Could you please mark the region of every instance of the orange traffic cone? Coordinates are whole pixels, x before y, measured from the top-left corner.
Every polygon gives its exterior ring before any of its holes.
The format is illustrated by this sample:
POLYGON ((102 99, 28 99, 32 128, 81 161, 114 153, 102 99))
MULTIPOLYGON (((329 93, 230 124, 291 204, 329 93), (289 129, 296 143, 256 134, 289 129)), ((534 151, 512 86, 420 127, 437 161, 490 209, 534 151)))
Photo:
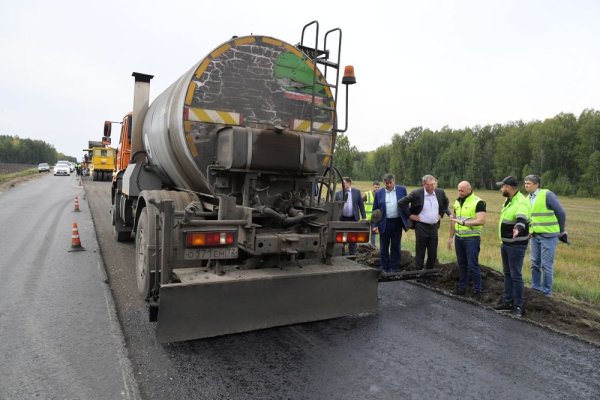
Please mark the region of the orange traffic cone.
POLYGON ((74 210, 72 211, 76 212, 80 212, 79 201, 77 196, 75 196, 74 205, 74 210))
POLYGON ((72 229, 72 235, 71 248, 67 252, 83 251, 85 250, 81 244, 80 238, 79 236, 78 227, 76 222, 73 222, 72 229))

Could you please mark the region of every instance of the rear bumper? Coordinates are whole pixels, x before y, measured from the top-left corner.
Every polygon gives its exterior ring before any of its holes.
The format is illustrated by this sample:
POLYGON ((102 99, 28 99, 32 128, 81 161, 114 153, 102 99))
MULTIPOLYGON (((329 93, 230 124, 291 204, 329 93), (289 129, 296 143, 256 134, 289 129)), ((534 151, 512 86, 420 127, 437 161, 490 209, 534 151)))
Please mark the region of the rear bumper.
POLYGON ((173 270, 182 283, 161 285, 157 329, 158 340, 163 343, 210 337, 291 324, 328 319, 367 312, 374 312, 377 308, 377 287, 379 272, 342 257, 333 257, 332 265, 312 264, 296 267, 234 271, 222 276, 204 272, 200 269, 173 270))

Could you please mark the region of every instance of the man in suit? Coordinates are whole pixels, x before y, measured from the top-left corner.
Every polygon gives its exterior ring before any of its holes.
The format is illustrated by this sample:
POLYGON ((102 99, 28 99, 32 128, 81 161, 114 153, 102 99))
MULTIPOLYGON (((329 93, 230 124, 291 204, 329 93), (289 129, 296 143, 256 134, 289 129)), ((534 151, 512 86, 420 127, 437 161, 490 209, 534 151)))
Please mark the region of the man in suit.
POLYGON ((408 220, 403 218, 398 206, 398 201, 407 195, 406 187, 400 185, 396 185, 394 175, 389 174, 384 177, 385 188, 379 189, 376 193, 372 211, 380 210, 381 214, 381 218, 372 230, 380 235, 380 266, 384 272, 395 272, 399 271, 402 229, 407 229, 408 224, 408 220))
POLYGON ((441 219, 445 213, 449 215, 448 207, 449 201, 445 193, 442 189, 437 188, 437 179, 431 175, 425 175, 422 179, 422 184, 423 188, 417 189, 401 199, 398 203, 401 213, 410 220, 410 227, 414 228, 416 241, 415 259, 418 269, 424 269, 425 254, 427 251, 427 261, 426 265, 427 269, 433 268, 437 259, 438 237, 438 232, 441 219))
MULTIPOLYGON (((360 190, 351 188, 352 182, 351 177, 343 177, 343 190, 335 193, 335 201, 345 201, 340 219, 342 221, 358 221, 366 218, 366 215, 364 203, 360 190)), ((356 253, 357 243, 349 243, 349 255, 353 255, 356 253)))

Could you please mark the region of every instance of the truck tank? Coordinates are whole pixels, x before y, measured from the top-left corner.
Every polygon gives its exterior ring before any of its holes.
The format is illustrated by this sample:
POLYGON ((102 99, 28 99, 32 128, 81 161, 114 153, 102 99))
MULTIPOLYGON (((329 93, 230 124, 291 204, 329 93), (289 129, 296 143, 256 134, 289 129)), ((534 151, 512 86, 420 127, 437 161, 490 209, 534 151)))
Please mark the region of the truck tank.
MULTIPOLYGON (((281 170, 296 173, 318 173, 323 169, 331 150, 331 132, 335 118, 334 112, 309 106, 313 101, 313 75, 316 67, 309 58, 294 46, 280 40, 265 36, 247 36, 234 38, 218 47, 195 65, 155 99, 147 111, 143 123, 143 143, 151 164, 158 170, 165 184, 176 187, 213 194, 217 191, 208 176, 208 167, 261 170, 281 170), (326 135, 307 135, 312 117, 313 124, 326 135), (278 132, 263 130, 278 126, 278 132)), ((317 85, 313 104, 334 108, 333 94, 317 68, 317 85)))

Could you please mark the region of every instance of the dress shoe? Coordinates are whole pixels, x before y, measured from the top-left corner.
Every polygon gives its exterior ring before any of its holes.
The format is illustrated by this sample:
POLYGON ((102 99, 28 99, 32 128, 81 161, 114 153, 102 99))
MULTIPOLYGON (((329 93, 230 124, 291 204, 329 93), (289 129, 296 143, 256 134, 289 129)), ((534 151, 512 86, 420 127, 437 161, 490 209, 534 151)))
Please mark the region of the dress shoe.
POLYGON ((457 288, 452 292, 454 295, 463 296, 466 294, 466 289, 462 288, 464 289, 457 288))
POLYGON ((479 301, 483 300, 482 299, 482 293, 480 292, 475 292, 473 295, 473 299, 479 301))
POLYGON ((508 303, 503 303, 499 305, 495 307, 494 306, 494 310, 499 311, 507 311, 505 312, 513 311, 513 305, 508 303))

